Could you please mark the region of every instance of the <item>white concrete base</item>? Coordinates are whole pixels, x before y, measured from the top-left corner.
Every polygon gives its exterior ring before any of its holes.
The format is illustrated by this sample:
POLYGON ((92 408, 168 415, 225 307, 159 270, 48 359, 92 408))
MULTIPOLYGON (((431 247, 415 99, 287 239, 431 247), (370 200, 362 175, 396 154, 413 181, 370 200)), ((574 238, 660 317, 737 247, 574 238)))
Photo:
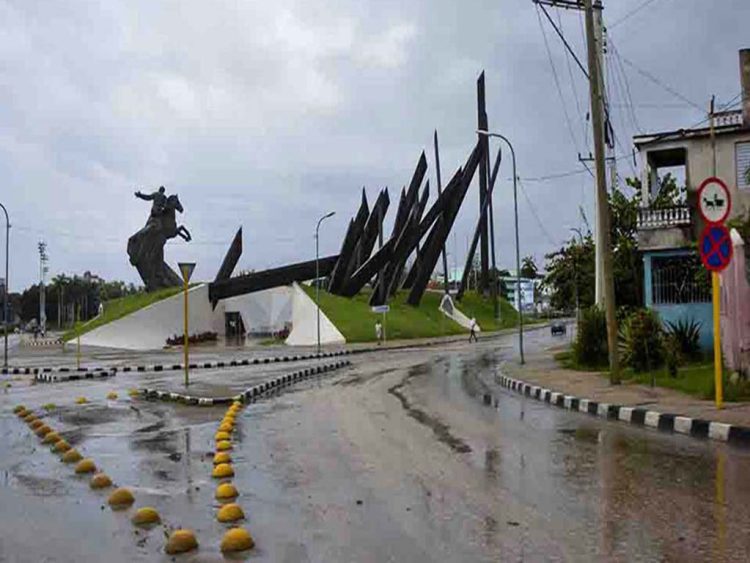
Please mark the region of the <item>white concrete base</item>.
MULTIPOLYGON (((286 344, 297 346, 308 346, 317 344, 317 307, 315 301, 309 297, 305 291, 295 282, 292 287, 292 330, 286 340, 286 344)), ((343 344, 347 341, 341 333, 321 310, 320 315, 320 344, 343 344)))
MULTIPOLYGON (((208 297, 208 284, 203 284, 189 289, 189 331, 191 335, 204 332, 215 332, 222 338, 225 332, 225 312, 239 312, 247 332, 274 333, 288 326, 292 327, 285 344, 296 346, 311 346, 317 343, 316 305, 297 283, 291 286, 285 286, 239 296, 220 301, 213 310, 208 297)), ((81 345, 138 350, 162 349, 166 344, 167 337, 183 334, 183 293, 178 293, 81 336, 81 345)), ((321 312, 321 344, 345 344, 345 338, 325 314, 321 312)))
MULTIPOLYGON (((457 308, 451 296, 446 294, 442 299, 439 308, 442 313, 447 317, 453 320, 461 326, 470 331, 471 319, 457 308)), ((481 332, 481 328, 477 322, 475 332, 481 332)))
MULTIPOLYGON (((138 350, 161 349, 166 345, 166 338, 184 333, 184 296, 182 292, 173 296, 157 302, 117 320, 102 326, 81 336, 80 341, 84 345, 138 350)), ((215 316, 208 298, 208 284, 202 284, 188 290, 189 306, 189 329, 191 334, 206 332, 223 332, 223 325, 219 331, 215 323, 215 316)))

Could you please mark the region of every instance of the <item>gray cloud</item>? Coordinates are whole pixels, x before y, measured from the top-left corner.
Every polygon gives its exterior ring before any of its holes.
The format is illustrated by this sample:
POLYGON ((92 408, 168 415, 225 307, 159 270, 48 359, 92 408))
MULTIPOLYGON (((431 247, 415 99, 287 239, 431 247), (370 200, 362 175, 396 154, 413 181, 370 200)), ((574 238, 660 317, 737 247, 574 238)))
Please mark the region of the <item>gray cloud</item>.
MULTIPOLYGON (((198 278, 212 278, 235 229, 242 223, 247 237, 242 267, 259 268, 313 256, 312 230, 318 214, 334 208, 338 214, 325 227, 321 242, 324 253, 335 252, 364 185, 371 199, 387 184, 394 195, 407 183, 420 150, 427 149, 434 194, 431 141, 433 128, 439 128, 444 178, 460 165, 475 141, 475 77, 486 69, 490 126, 506 133, 516 144, 521 177, 531 178, 579 168, 576 152, 588 149, 573 96, 574 87, 582 113, 587 109, 587 85, 574 67, 572 88, 561 45, 547 24, 545 28, 578 146, 570 141, 534 8, 529 0, 450 2, 302 2, 77 2, 55 3, 0 1, 0 198, 13 214, 11 287, 18 290, 37 279, 36 241, 42 236, 48 241, 52 272, 93 270, 107 277, 138 281, 125 253, 126 239, 144 223, 148 208, 133 198, 133 190, 163 184, 179 194, 187 212, 180 219, 193 233, 196 242, 169 244, 168 260, 196 259, 198 278)), ((725 0, 716 6, 693 0, 659 0, 611 30, 616 51, 697 103, 705 104, 712 93, 726 101, 739 91, 737 50, 748 44, 738 22, 747 20, 748 6, 744 0, 725 0)), ((540 228, 524 195, 519 196, 524 253, 540 258, 580 223, 578 206, 583 204, 592 219, 592 183, 587 173, 545 182, 526 181, 523 185, 544 229, 540 228)), ((686 126, 703 116, 625 66, 640 125, 649 130, 686 126)), ((503 165, 503 180, 497 189, 496 221, 500 264, 512 265, 512 206, 508 166, 503 165)), ((477 191, 471 191, 448 249, 461 259, 476 216, 477 191)), ((559 15, 567 36, 585 61, 578 15, 566 11, 559 15)), ((623 107, 614 106, 615 127, 625 153, 635 129, 623 107)), ((605 21, 614 23, 639 3, 609 1, 605 21)), ((631 175, 627 159, 620 162, 620 175, 631 175)), ((624 102, 624 93, 614 87, 613 102, 624 102)))

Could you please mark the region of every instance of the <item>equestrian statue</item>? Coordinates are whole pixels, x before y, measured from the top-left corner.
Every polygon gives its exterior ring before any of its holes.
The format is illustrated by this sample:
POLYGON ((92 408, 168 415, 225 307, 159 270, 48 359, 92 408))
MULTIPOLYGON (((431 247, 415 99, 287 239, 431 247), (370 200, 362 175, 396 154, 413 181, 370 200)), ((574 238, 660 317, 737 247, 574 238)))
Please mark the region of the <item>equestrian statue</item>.
POLYGON ((147 292, 169 287, 182 285, 182 279, 164 262, 164 246, 168 240, 177 236, 188 242, 192 239, 187 229, 181 225, 177 226, 175 211, 183 213, 183 208, 176 194, 166 196, 165 189, 162 185, 156 192, 145 194, 139 191, 135 191, 135 196, 140 199, 153 202, 149 218, 143 228, 129 238, 127 250, 131 264, 136 267, 145 285, 147 292))

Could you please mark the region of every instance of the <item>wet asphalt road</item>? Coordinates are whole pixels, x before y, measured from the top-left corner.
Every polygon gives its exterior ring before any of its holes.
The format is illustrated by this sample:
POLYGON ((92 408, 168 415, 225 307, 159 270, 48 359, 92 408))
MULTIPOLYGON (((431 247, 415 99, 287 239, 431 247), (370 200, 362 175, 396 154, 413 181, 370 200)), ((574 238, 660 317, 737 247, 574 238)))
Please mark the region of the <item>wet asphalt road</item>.
MULTIPOLYGON (((239 419, 234 458, 235 482, 257 547, 245 559, 263 561, 746 561, 750 546, 750 453, 721 444, 661 433, 558 409, 504 391, 493 382, 504 362, 514 356, 512 337, 469 346, 464 344, 354 356, 352 368, 303 383, 245 409, 239 419)), ((0 398, 0 561, 170 561, 163 552, 165 528, 186 526, 196 530, 201 549, 179 561, 220 561, 219 543, 225 527, 215 521, 214 480, 210 478, 213 436, 224 409, 191 407, 128 399, 127 389, 140 386, 138 374, 122 374, 107 380, 31 386, 21 377, 0 398), (57 406, 45 419, 120 484, 133 488, 137 506, 155 505, 166 525, 138 533, 128 521, 132 511, 116 513, 105 506, 106 494, 93 491, 41 443, 10 411, 18 402, 36 408, 51 401, 57 406), (120 393, 117 402, 103 398, 111 389, 120 393), (84 395, 92 403, 76 406, 74 398, 84 395)), ((290 367, 281 365, 209 372, 216 385, 243 385, 290 367)), ((530 348, 547 342, 546 332, 535 332, 526 339, 530 348)), ((179 374, 161 373, 159 384, 166 385, 179 374)))

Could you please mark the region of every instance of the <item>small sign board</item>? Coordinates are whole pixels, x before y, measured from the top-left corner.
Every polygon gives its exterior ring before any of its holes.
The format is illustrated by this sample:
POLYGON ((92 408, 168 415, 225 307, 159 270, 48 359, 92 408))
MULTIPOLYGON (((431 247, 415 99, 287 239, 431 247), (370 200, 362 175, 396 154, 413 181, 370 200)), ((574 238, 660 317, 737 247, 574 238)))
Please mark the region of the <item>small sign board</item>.
POLYGON ((698 192, 698 206, 701 216, 707 224, 721 224, 728 218, 731 208, 731 196, 727 186, 719 177, 708 177, 700 186, 698 192))
POLYGON ((389 312, 390 308, 389 305, 385 305, 372 306, 371 308, 372 312, 377 313, 385 313, 389 312))
POLYGON ((178 263, 178 266, 182 275, 183 279, 186 283, 189 282, 195 267, 197 263, 184 263, 180 262, 182 263, 178 263))
POLYGON ((706 269, 713 272, 719 272, 725 269, 731 261, 733 249, 730 233, 724 225, 716 224, 709 224, 702 232, 699 242, 699 249, 702 262, 706 269))

